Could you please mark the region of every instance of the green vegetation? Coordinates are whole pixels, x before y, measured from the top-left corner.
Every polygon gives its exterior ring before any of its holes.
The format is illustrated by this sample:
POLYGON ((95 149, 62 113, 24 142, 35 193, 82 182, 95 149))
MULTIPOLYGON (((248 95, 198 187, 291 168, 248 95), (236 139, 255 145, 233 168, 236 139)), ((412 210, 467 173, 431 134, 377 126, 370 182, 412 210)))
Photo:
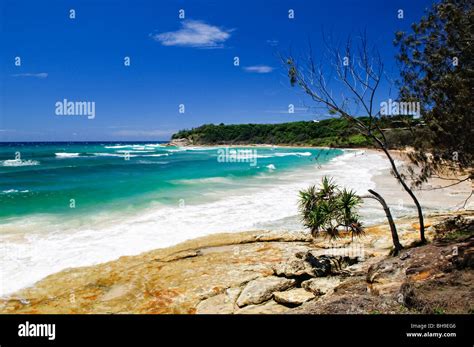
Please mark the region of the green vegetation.
POLYGON ((435 236, 435 240, 459 240, 464 239, 470 237, 474 234, 474 221, 467 219, 461 215, 457 215, 446 219, 440 223, 434 226, 435 236))
POLYGON ((474 148, 472 120, 472 111, 474 107, 474 99, 471 94, 474 87, 474 47, 472 43, 473 33, 474 3, 470 0, 443 0, 434 4, 424 17, 412 25, 409 31, 396 33, 395 45, 399 48, 398 60, 401 68, 400 93, 400 101, 420 101, 422 118, 425 124, 423 135, 413 134, 415 151, 411 156, 413 163, 421 169, 411 174, 419 186, 433 176, 450 176, 448 170, 455 173, 464 171, 464 178, 460 177, 458 181, 472 180, 474 176, 473 164, 474 158, 474 148))
MULTIPOLYGON (((312 146, 341 147, 373 147, 372 142, 365 136, 359 133, 348 119, 341 118, 332 118, 317 122, 309 121, 303 121, 274 124, 245 124, 223 125, 206 124, 190 130, 182 130, 173 135, 171 139, 186 138, 196 144, 210 145, 217 144, 270 144, 312 146)), ((378 119, 379 126, 396 130, 395 136, 402 140, 395 142, 401 145, 406 145, 403 135, 403 128, 406 116, 378 119)), ((362 117, 357 119, 368 123, 368 117, 362 117)))
POLYGON ((332 238, 338 237, 340 226, 347 232, 351 232, 353 236, 363 234, 363 229, 356 211, 362 201, 360 197, 356 195, 354 191, 344 188, 342 189, 331 179, 324 177, 319 188, 312 186, 305 190, 300 191, 300 196, 299 207, 301 212, 304 225, 310 229, 313 236, 315 236, 321 232, 324 232, 332 238))

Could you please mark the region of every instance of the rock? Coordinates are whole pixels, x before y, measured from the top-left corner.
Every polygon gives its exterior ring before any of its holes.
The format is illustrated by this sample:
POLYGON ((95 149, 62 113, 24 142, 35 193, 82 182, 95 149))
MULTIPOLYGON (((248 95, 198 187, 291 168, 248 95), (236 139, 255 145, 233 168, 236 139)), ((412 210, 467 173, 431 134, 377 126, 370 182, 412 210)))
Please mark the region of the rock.
POLYGON ((234 305, 242 290, 242 288, 238 287, 234 288, 229 288, 226 290, 226 294, 229 300, 230 300, 234 305))
POLYGON ((252 304, 259 304, 272 298, 274 292, 279 291, 283 291, 295 285, 295 280, 292 279, 280 278, 273 276, 268 277, 258 278, 258 279, 251 281, 247 284, 239 296, 237 300, 237 305, 241 307, 252 304))
POLYGON ((200 302, 196 308, 196 314, 232 314, 234 310, 234 303, 230 301, 226 294, 218 294, 200 302))
POLYGON ((376 249, 382 250, 386 250, 388 251, 392 249, 393 247, 393 243, 391 239, 385 237, 382 237, 374 239, 371 246, 376 249))
POLYGON ((405 252, 401 254, 399 258, 401 259, 399 260, 404 260, 410 257, 410 253, 409 252, 405 252))
POLYGON ((313 272, 311 266, 305 261, 303 259, 293 258, 287 262, 283 262, 278 264, 273 267, 274 272, 277 276, 292 277, 298 277, 306 275, 309 276, 313 276, 313 272))
POLYGON ((265 231, 265 232, 257 236, 255 240, 262 241, 267 241, 272 240, 270 241, 292 242, 298 242, 296 241, 305 242, 309 242, 313 241, 313 237, 309 233, 301 231, 265 231))
POLYGON ((290 278, 294 278, 303 276, 307 277, 322 277, 332 275, 337 275, 343 273, 342 269, 359 261, 358 258, 353 258, 345 256, 314 255, 311 250, 306 252, 297 252, 290 260, 276 264, 273 268, 274 273, 278 276, 282 276, 290 278))
POLYGON ((235 302, 241 292, 241 288, 237 287, 238 288, 228 288, 224 293, 216 295, 202 301, 197 305, 196 310, 196 314, 231 314, 235 311, 236 307, 235 302))
MULTIPOLYGON (((373 241, 384 237, 391 244, 389 226, 370 227, 362 240, 366 253, 375 255, 362 262, 347 266, 343 257, 336 261, 345 272, 350 271, 351 277, 338 276, 342 281, 333 291, 293 308, 282 305, 271 299, 261 304, 249 304, 241 308, 235 303, 241 295, 240 290, 256 279, 273 278, 275 265, 295 258, 306 261, 307 251, 322 264, 320 256, 326 251, 327 242, 313 243, 298 241, 296 235, 291 242, 282 242, 290 237, 285 232, 280 237, 277 232, 267 233, 261 230, 239 233, 229 233, 210 235, 167 248, 155 250, 134 256, 125 256, 113 261, 92 266, 65 270, 49 276, 32 286, 0 299, 0 313, 25 314, 54 313, 59 314, 119 314, 123 313, 156 314, 230 313, 273 313, 325 314, 360 313, 429 313, 438 312, 468 314, 473 312, 474 264, 474 236, 468 239, 464 232, 459 238, 434 241, 419 247, 408 248, 401 253, 410 252, 410 257, 403 260, 398 257, 387 257, 388 250, 373 247, 373 241), (71 302, 71 292, 75 300, 71 302)), ((397 219, 397 225, 401 242, 407 246, 419 238, 419 233, 411 227, 412 219, 397 219)), ((322 293, 335 276, 313 278, 297 277, 295 282, 312 281, 304 284, 305 289, 319 289, 322 293)), ((330 272, 338 271, 331 260, 330 272)), ((272 298, 275 291, 284 291, 285 289, 270 290, 272 298)), ((350 236, 343 239, 350 245, 350 236)), ((432 222, 444 217, 431 218, 432 222)))
POLYGON ((282 314, 291 311, 291 308, 281 305, 274 301, 270 300, 263 304, 259 305, 248 305, 243 308, 236 311, 235 314, 282 314))
POLYGON ((285 305, 298 306, 312 299, 314 299, 314 295, 302 288, 296 288, 287 291, 279 292, 274 292, 274 300, 277 302, 285 305))
POLYGON ((330 276, 330 277, 315 278, 305 281, 301 283, 301 287, 310 292, 318 296, 327 294, 333 292, 334 288, 336 288, 341 282, 340 278, 330 276))
POLYGON ((172 146, 181 147, 188 146, 192 144, 192 143, 193 142, 186 138, 182 138, 178 139, 173 139, 166 145, 168 146, 172 146))
POLYGON ((199 250, 187 250, 173 254, 170 255, 161 259, 154 259, 155 261, 159 261, 170 262, 183 259, 195 257, 202 255, 202 252, 199 250))
POLYGON ((366 281, 368 284, 368 288, 369 292, 377 295, 384 294, 393 293, 397 291, 405 275, 405 270, 402 265, 403 261, 398 258, 391 258, 386 261, 380 262, 369 267, 366 277, 366 281))
POLYGON ((324 277, 324 276, 341 274, 343 268, 347 266, 352 265, 358 262, 358 258, 353 258, 346 256, 336 256, 320 255, 316 256, 309 252, 306 255, 305 261, 311 265, 312 271, 313 276, 318 277, 324 277))

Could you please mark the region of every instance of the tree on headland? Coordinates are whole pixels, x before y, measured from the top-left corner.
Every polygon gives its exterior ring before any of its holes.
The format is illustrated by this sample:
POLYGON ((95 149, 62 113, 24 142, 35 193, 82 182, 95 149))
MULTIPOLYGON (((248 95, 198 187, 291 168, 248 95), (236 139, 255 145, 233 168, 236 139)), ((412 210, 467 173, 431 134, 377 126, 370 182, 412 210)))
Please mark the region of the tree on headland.
POLYGON ((414 151, 409 157, 418 170, 410 170, 415 183, 419 186, 432 176, 447 180, 447 186, 473 179, 474 137, 473 119, 474 99, 472 95, 474 88, 474 3, 470 0, 444 0, 434 5, 420 21, 412 25, 410 32, 396 32, 394 43, 399 49, 397 59, 400 64, 401 78, 399 84, 401 101, 420 100, 422 107, 423 135, 419 136, 418 128, 413 128, 415 142, 414 151))
POLYGON ((283 63, 287 70, 291 85, 300 87, 317 105, 326 108, 330 114, 341 117, 351 122, 358 131, 362 135, 382 150, 390 163, 393 175, 412 199, 417 209, 420 231, 420 238, 422 243, 426 243, 423 213, 419 201, 406 181, 406 177, 398 169, 392 155, 389 151, 389 144, 385 133, 381 126, 382 116, 380 108, 375 106, 376 94, 384 76, 384 66, 379 53, 374 47, 370 47, 364 33, 355 45, 349 37, 343 48, 336 47, 326 44, 324 60, 325 64, 317 63, 310 44, 309 49, 309 54, 305 57, 298 59, 291 55, 281 58, 283 63), (358 118, 357 113, 362 111, 367 118, 365 122, 358 118), (333 88, 333 82, 337 83, 338 89, 333 88))

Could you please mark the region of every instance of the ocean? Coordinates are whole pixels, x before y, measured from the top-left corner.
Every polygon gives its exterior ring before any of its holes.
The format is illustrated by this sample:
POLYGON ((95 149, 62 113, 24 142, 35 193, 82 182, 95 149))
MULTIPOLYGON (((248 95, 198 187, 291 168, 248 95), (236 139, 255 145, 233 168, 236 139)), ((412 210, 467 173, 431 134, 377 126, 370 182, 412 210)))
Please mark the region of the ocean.
POLYGON ((332 149, 270 147, 242 147, 225 149, 218 147, 169 147, 162 143, 139 142, 133 143, 0 143, 0 238, 2 251, 0 255, 0 294, 10 293, 31 284, 48 275, 68 268, 95 264, 157 248, 169 246, 193 238, 212 233, 250 230, 301 229, 297 208, 298 190, 317 183, 327 164, 344 154, 344 150, 332 149))
POLYGON ((266 147, 228 148, 226 152, 216 147, 168 147, 161 143, 5 143, 0 145, 0 221, 22 217, 45 214, 73 218, 89 218, 91 214, 115 211, 130 213, 157 203, 172 206, 192 205, 212 200, 216 192, 241 189, 266 179, 270 180, 280 173, 315 163, 322 164, 341 154, 342 150, 330 150, 271 148, 266 147), (248 160, 237 151, 251 151, 248 160))

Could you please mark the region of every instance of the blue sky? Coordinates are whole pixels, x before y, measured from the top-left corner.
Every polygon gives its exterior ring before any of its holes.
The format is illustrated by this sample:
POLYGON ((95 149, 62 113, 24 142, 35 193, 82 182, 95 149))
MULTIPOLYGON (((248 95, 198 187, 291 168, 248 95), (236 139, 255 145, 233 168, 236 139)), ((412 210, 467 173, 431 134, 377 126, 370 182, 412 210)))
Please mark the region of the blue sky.
MULTIPOLYGON (((277 56, 279 52, 305 53, 309 36, 316 52, 322 48, 322 30, 342 39, 366 29, 370 41, 380 49, 388 73, 396 77, 395 50, 392 44, 394 31, 408 29, 411 23, 418 20, 432 1, 414 0, 262 1, 143 1, 98 0, 94 1, 43 1, 3 0, 0 5, 1 44, 0 141, 89 141, 166 140, 175 131, 208 123, 271 123, 322 118, 326 116, 323 111, 305 110, 311 103, 301 92, 290 86, 277 56), (63 100, 95 102, 95 119, 82 116, 59 116, 55 114, 55 103, 63 100), (404 9, 404 20, 397 19, 397 9, 404 9), (294 115, 287 112, 289 103, 296 107, 294 115), (288 9, 294 9, 295 19, 288 19, 288 9), (185 19, 179 19, 179 9, 185 9, 185 19), (185 105, 185 114, 178 113, 180 103, 185 105), (131 66, 124 66, 125 56, 130 57, 131 66), (15 66, 15 57, 21 57, 21 66, 15 66), (76 19, 69 18, 71 8, 75 10, 76 19), (240 60, 240 66, 233 66, 236 55, 240 60)), ((389 89, 385 84, 380 93, 381 100, 388 98, 389 89)))

